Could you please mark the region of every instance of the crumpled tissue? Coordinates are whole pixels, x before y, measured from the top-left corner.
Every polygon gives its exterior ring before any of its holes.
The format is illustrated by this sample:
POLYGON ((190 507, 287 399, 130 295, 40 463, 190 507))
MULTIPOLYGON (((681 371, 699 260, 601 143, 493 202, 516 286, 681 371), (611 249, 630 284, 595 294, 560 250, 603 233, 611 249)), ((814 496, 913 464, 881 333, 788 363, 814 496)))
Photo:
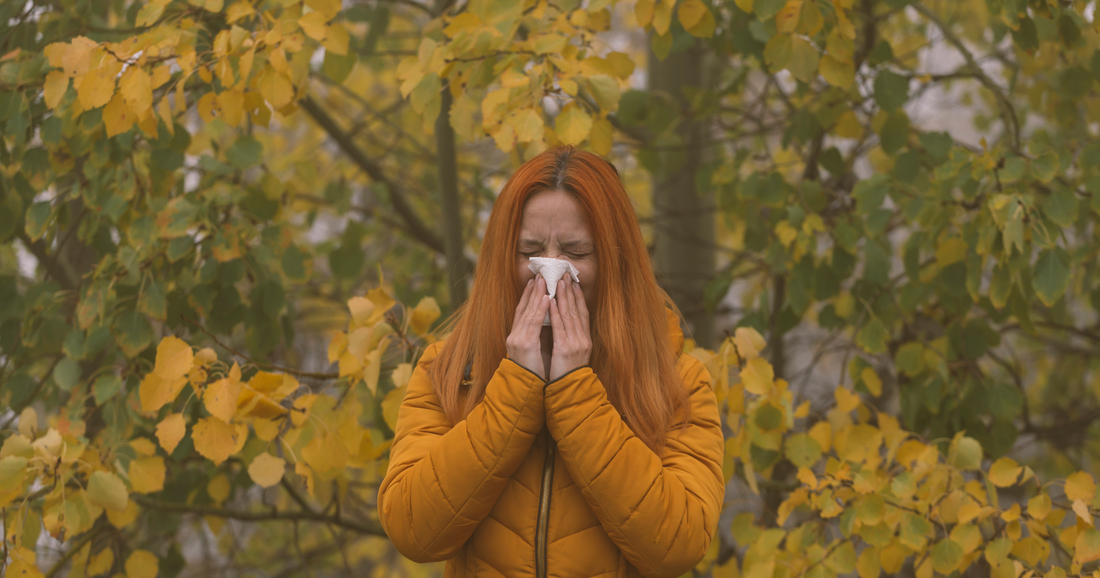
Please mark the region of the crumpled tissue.
MULTIPOLYGON (((537 275, 541 275, 545 280, 549 295, 552 300, 556 294, 557 283, 566 273, 570 274, 573 281, 579 283, 578 271, 569 261, 559 259, 532 257, 528 266, 529 270, 537 275)), ((543 322, 543 326, 551 326, 549 311, 543 322)))

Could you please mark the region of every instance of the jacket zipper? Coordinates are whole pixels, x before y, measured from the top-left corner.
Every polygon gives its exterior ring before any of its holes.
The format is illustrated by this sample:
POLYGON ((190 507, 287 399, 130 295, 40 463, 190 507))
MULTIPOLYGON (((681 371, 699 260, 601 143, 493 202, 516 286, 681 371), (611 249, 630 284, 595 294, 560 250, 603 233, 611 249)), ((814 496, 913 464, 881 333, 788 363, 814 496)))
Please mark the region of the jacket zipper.
POLYGON ((536 531, 535 555, 536 561, 536 578, 546 578, 547 574, 546 562, 547 556, 548 522, 555 458, 555 445, 551 436, 547 435, 547 448, 542 477, 536 531))

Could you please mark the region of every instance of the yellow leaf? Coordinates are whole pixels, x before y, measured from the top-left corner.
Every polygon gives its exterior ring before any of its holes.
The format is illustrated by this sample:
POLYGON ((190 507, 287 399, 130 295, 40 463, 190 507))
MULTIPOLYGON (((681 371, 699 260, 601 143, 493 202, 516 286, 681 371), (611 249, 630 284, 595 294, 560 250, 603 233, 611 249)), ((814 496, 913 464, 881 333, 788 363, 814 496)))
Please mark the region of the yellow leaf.
POLYGON ((220 118, 227 124, 234 127, 239 126, 244 116, 244 94, 242 90, 227 90, 220 93, 216 96, 216 101, 220 111, 220 118))
MULTIPOLYGON (((1094 525, 1091 513, 1087 504, 1082 500, 1078 499, 1073 501, 1072 505, 1072 509, 1081 523, 1086 524, 1090 526, 1094 525)), ((1014 504, 1014 507, 1018 507, 1018 504, 1014 504)))
POLYGON ((397 302, 383 287, 377 287, 367 293, 366 297, 373 303, 374 307, 373 311, 365 324, 372 325, 380 321, 383 317, 397 302))
POLYGON ((1100 530, 1093 528, 1088 528, 1078 533, 1075 544, 1075 551, 1074 562, 1078 564, 1083 564, 1095 560, 1100 559, 1100 530))
POLYGON ((90 503, 105 509, 120 511, 125 510, 128 502, 128 493, 121 479, 114 474, 102 470, 93 472, 89 479, 87 487, 87 497, 90 503))
POLYGON ((36 555, 35 551, 21 546, 11 552, 11 564, 5 568, 6 573, 5 575, 11 578, 43 578, 43 574, 38 568, 36 564, 36 555))
POLYGON ((613 143, 613 126, 610 121, 601 117, 594 120, 592 128, 589 137, 589 143, 593 151, 599 154, 606 156, 610 154, 613 143))
POLYGON ((143 412, 152 413, 157 411, 166 404, 173 402, 188 382, 187 377, 181 377, 175 380, 166 380, 154 371, 146 375, 139 386, 139 394, 143 412))
POLYGON ((218 503, 222 503, 229 498, 231 490, 231 486, 228 478, 223 474, 218 474, 208 482, 206 490, 211 499, 218 503))
POLYGON ((159 456, 152 456, 132 460, 129 467, 128 474, 134 492, 144 494, 152 493, 161 491, 164 486, 166 471, 164 460, 159 456))
POLYGON ((264 441, 272 441, 280 432, 284 422, 280 419, 271 419, 257 418, 253 420, 252 425, 258 438, 264 441))
POLYGON ((856 568, 860 578, 878 578, 881 573, 880 553, 876 547, 868 547, 861 552, 856 565, 856 568))
POLYGON ((139 456, 143 457, 155 454, 155 446, 151 441, 146 438, 137 438, 129 441, 129 445, 135 452, 139 456))
POLYGON ((19 434, 28 438, 34 438, 38 430, 38 418, 36 410, 32 407, 28 406, 20 412, 19 421, 19 434))
POLYGON ((361 327, 368 324, 368 320, 372 318, 375 307, 374 303, 365 297, 357 296, 348 300, 347 304, 351 314, 352 320, 349 329, 361 327))
POLYGON ((348 452, 346 447, 333 432, 329 432, 322 436, 314 437, 301 452, 302 458, 316 473, 323 473, 331 469, 341 469, 345 467, 348 457, 348 452))
MULTIPOLYGON (((410 321, 410 329, 415 333, 419 335, 423 335, 427 333, 432 323, 440 316, 441 312, 438 304, 433 297, 427 296, 421 299, 413 310, 410 321)), ((540 129, 541 127, 541 118, 540 120, 540 129)))
POLYGON ((107 510, 105 512, 110 523, 117 528, 122 529, 132 524, 136 519, 140 512, 138 507, 135 502, 129 501, 128 505, 123 511, 107 510))
POLYGON ((329 52, 339 55, 347 55, 348 51, 349 37, 347 30, 341 22, 334 22, 328 25, 326 37, 322 42, 322 46, 329 52))
POLYGON ((937 246, 936 251, 936 261, 938 266, 942 268, 957 262, 963 261, 966 257, 968 252, 968 247, 965 240, 958 237, 946 239, 937 246))
POLYGON ((57 107, 68 88, 69 82, 69 78, 62 70, 54 70, 47 74, 44 85, 44 96, 45 102, 48 108, 53 109, 57 107))
POLYGON ((561 111, 555 119, 555 130, 562 143, 568 145, 576 145, 581 143, 590 133, 592 126, 592 119, 581 107, 574 102, 569 102, 561 111))
POLYGON ((761 350, 765 348, 766 342, 759 332, 750 327, 740 327, 735 330, 734 343, 741 358, 746 360, 758 357, 761 350))
POLYGON ((387 347, 389 342, 389 338, 383 338, 376 349, 373 349, 367 357, 367 365, 364 369, 364 379, 373 395, 377 395, 377 385, 380 373, 381 365, 381 357, 387 347))
POLYGON ((781 33, 789 33, 794 32, 798 25, 799 20, 802 8, 802 0, 788 0, 784 6, 775 17, 776 30, 781 33))
POLYGON ((407 386, 411 378, 413 367, 411 363, 402 363, 395 368, 391 374, 391 379, 395 388, 401 388, 407 386))
POLYGON ((754 0, 735 0, 735 4, 745 13, 752 14, 754 5, 754 0))
POLYGON ((865 367, 861 372, 861 378, 864 384, 874 397, 879 397, 882 393, 882 382, 877 373, 871 367, 865 367))
POLYGON ((706 14, 709 10, 701 0, 682 0, 679 4, 678 17, 685 30, 688 30, 695 26, 706 14))
POLYGON ((120 95, 116 95, 107 103, 102 112, 102 118, 106 131, 106 135, 110 137, 127 132, 131 129, 137 120, 137 116, 126 104, 120 95))
POLYGON ((241 388, 239 367, 235 361, 228 376, 216 381, 207 388, 203 395, 203 403, 208 411, 223 422, 228 423, 236 412, 237 402, 241 388))
POLYGON ((270 66, 266 66, 263 72, 257 81, 257 85, 262 96, 276 109, 280 109, 289 104, 292 100, 294 96, 294 89, 289 77, 285 74, 274 69, 270 66))
POLYGON ((186 428, 183 415, 179 413, 175 413, 167 416, 156 426, 156 434, 161 446, 168 454, 172 454, 174 450, 183 437, 185 433, 186 428))
POLYGON ((285 472, 286 463, 284 459, 277 457, 265 452, 258 455, 248 467, 249 474, 253 481, 262 487, 267 488, 271 487, 280 482, 285 472))
POLYGON ((1083 472, 1077 472, 1066 478, 1064 490, 1067 498, 1071 500, 1082 500, 1086 503, 1092 504, 1096 491, 1096 486, 1093 478, 1090 474, 1083 472))
POLYGON ((77 90, 79 102, 86 111, 103 106, 110 101, 115 91, 115 77, 122 66, 111 57, 97 68, 86 73, 82 78, 77 90))
POLYGON ((134 550, 128 557, 125 564, 126 578, 155 578, 158 572, 159 560, 157 556, 151 552, 144 550, 134 550))
POLYGON ((1048 494, 1041 492, 1029 500, 1027 506, 1027 512, 1029 516, 1036 520, 1042 521, 1050 514, 1052 507, 1052 503, 1048 494))
POLYGON ((306 486, 308 493, 312 496, 314 493, 314 489, 315 483, 313 473, 309 466, 307 466, 305 462, 300 461, 295 464, 295 473, 302 477, 303 482, 306 486))
POLYGON ((86 576, 94 576, 108 572, 114 564, 114 553, 112 548, 109 546, 104 548, 97 553, 91 556, 86 571, 86 576))
POLYGON ((481 26, 482 22, 480 18, 471 12, 463 12, 450 19, 449 23, 443 31, 448 37, 453 38, 462 31, 473 29, 481 26))
POLYGON ((190 346, 182 340, 173 336, 167 336, 158 344, 154 371, 163 378, 169 380, 174 380, 187 375, 195 361, 195 356, 190 346))
POLYGON ((320 41, 325 38, 326 30, 326 24, 327 20, 324 14, 320 12, 315 11, 307 14, 298 19, 298 23, 306 34, 313 39, 320 41))
POLYGON ((235 450, 237 430, 217 417, 206 417, 197 421, 193 427, 192 436, 195 448, 201 455, 218 465, 225 461, 235 450))
POLYGON ((130 66, 122 75, 119 81, 119 92, 131 110, 140 117, 144 117, 143 113, 152 107, 152 79, 146 71, 139 66, 130 66))
POLYGON ((851 88, 854 82, 854 77, 855 71, 853 62, 841 62, 831 55, 824 55, 820 61, 820 72, 826 81, 834 86, 845 89, 851 88))
POLYGON ((326 19, 330 20, 336 16, 341 10, 342 4, 341 0, 306 0, 305 4, 314 10, 320 12, 325 15, 326 19))
POLYGON ((226 19, 228 23, 232 23, 241 18, 254 14, 255 10, 250 2, 246 0, 241 0, 229 7, 226 11, 226 19))
POLYGON ((773 390, 774 372, 773 367, 764 358, 757 357, 748 360, 741 372, 741 380, 744 385, 746 390, 757 395, 767 395, 773 390))
POLYGON ((309 415, 309 411, 318 398, 317 394, 306 394, 294 400, 293 407, 291 414, 291 421, 294 427, 299 427, 305 422, 309 415))
MULTIPOLYGON (((527 108, 515 112, 509 115, 506 122, 513 127, 517 141, 523 143, 530 142, 541 137, 543 133, 543 122, 541 117, 535 109, 527 108)), ((438 317, 438 305, 436 309, 438 317)))
POLYGON ((989 480, 995 485, 999 487, 1009 487, 1015 484, 1019 476, 1023 469, 1013 459, 1006 457, 1002 457, 992 464, 987 475, 989 480))
POLYGON ((663 36, 667 33, 671 25, 672 11, 672 5, 675 0, 656 0, 653 11, 652 25, 654 30, 658 35, 663 36))
POLYGON ((859 138, 863 131, 863 127, 852 110, 846 110, 837 120, 835 125, 834 132, 837 136, 844 138, 859 138))
POLYGON ((844 387, 838 387, 834 392, 838 408, 844 412, 849 412, 855 409, 860 405, 861 401, 858 395, 844 387))
POLYGON ((400 387, 394 389, 387 393, 381 404, 385 421, 391 430, 395 430, 400 406, 406 394, 407 387, 400 387))
POLYGON ((639 26, 646 27, 650 25, 652 21, 655 7, 655 0, 637 0, 634 9, 635 20, 639 26))
POLYGON ((803 402, 796 408, 794 413, 794 417, 799 419, 804 418, 808 416, 811 408, 811 404, 808 400, 803 402))

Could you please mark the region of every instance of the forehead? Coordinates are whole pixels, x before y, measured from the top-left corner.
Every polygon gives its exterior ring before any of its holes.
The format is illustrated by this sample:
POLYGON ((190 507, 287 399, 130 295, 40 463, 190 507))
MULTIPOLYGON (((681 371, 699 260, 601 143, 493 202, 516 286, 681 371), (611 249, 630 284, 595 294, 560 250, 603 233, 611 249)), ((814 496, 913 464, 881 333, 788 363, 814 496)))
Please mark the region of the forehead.
POLYGON ((539 192, 528 198, 523 210, 520 231, 521 240, 525 238, 538 238, 559 237, 563 239, 578 239, 589 240, 591 236, 588 228, 583 209, 578 200, 568 192, 558 190, 539 192))

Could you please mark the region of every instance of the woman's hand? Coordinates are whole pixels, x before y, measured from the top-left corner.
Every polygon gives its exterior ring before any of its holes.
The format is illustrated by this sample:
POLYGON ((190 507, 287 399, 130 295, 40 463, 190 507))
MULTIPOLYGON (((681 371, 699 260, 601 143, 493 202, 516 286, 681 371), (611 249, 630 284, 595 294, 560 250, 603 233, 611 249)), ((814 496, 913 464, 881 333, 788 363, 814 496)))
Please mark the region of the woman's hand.
POLYGON ((564 374, 589 363, 591 350, 591 341, 588 312, 581 288, 566 275, 559 282, 555 298, 551 303, 550 312, 554 343, 550 369, 549 381, 553 381, 564 374))
POLYGON ((549 298, 542 275, 537 275, 535 279, 528 282, 516 310, 511 332, 506 341, 507 355, 513 361, 546 380, 540 337, 543 321, 549 307, 549 298))

